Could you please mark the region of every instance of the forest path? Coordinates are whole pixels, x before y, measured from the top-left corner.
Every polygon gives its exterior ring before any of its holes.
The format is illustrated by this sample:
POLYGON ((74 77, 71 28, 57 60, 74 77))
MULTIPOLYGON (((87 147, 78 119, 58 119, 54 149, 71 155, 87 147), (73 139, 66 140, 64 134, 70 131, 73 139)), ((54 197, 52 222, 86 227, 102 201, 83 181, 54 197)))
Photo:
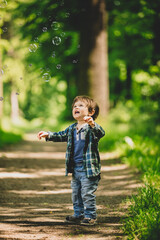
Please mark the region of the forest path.
POLYGON ((70 186, 71 176, 65 177, 65 156, 66 144, 41 141, 37 141, 36 135, 26 135, 26 139, 17 145, 9 147, 4 151, 0 151, 0 240, 68 240, 72 239, 83 240, 95 239, 104 240, 125 239, 121 227, 120 219, 126 216, 126 207, 123 200, 135 192, 140 183, 138 176, 129 168, 124 164, 122 164, 119 158, 113 153, 101 153, 102 174, 98 189, 96 193, 98 220, 98 224, 94 226, 69 225, 64 223, 65 217, 67 215, 73 214, 71 198, 71 190, 70 186))

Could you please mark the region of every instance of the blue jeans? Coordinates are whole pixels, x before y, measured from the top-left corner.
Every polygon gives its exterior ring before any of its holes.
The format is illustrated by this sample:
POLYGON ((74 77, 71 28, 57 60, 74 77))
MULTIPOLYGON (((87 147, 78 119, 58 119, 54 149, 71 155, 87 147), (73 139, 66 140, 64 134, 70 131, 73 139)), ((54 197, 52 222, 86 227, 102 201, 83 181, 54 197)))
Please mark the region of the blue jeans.
POLYGON ((82 214, 86 218, 96 219, 97 216, 96 211, 96 197, 94 194, 94 193, 97 189, 99 180, 99 177, 91 178, 87 178, 86 173, 82 166, 77 166, 74 168, 74 172, 71 183, 72 193, 72 199, 74 212, 74 216, 77 217, 81 216, 82 214))

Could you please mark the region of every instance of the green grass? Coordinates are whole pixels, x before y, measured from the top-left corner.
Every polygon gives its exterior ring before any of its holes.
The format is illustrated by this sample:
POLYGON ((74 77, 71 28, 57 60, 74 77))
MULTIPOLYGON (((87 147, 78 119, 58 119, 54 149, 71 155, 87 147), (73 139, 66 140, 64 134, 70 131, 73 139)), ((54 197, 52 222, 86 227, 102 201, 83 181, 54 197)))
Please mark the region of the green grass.
POLYGON ((18 134, 16 134, 9 132, 5 132, 1 130, 0 131, 0 148, 3 148, 4 146, 12 144, 17 143, 22 140, 22 135, 18 134))
POLYGON ((140 188, 137 195, 132 197, 130 201, 131 205, 129 209, 129 217, 125 219, 124 224, 124 233, 128 236, 128 240, 136 239, 151 240, 158 240, 160 235, 160 191, 152 185, 150 184, 146 184, 145 187, 140 188))
POLYGON ((101 126, 105 126, 106 135, 100 142, 100 151, 114 151, 118 152, 123 162, 136 169, 141 173, 141 178, 145 186, 139 189, 137 195, 132 197, 129 203, 128 216, 123 222, 123 228, 128 240, 136 239, 137 240, 159 240, 160 232, 160 150, 159 146, 160 140, 160 126, 155 115, 153 118, 149 111, 142 112, 131 103, 124 105, 120 105, 110 113, 108 121, 101 126))

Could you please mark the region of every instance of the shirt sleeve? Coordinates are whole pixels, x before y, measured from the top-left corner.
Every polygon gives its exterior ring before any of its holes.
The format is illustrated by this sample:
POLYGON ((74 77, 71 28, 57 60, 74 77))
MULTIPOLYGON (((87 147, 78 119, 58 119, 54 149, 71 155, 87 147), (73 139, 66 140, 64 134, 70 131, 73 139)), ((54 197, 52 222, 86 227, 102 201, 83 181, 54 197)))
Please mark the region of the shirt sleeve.
POLYGON ((46 137, 46 141, 61 142, 67 142, 68 136, 68 132, 69 128, 67 128, 63 131, 56 132, 52 132, 48 131, 48 135, 49 134, 47 138, 46 137))
POLYGON ((105 134, 105 132, 103 128, 95 122, 95 126, 90 128, 92 129, 91 130, 93 134, 95 140, 97 141, 101 140, 99 139, 102 138, 105 134))

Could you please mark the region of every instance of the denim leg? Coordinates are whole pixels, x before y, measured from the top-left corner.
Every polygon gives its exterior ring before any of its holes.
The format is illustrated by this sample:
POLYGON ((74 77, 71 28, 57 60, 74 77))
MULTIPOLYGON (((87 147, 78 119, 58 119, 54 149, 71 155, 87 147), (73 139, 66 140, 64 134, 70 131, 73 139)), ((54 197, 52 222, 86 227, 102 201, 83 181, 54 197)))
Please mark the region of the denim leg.
POLYGON ((81 195, 81 182, 76 177, 72 177, 71 185, 72 191, 72 199, 74 212, 74 216, 77 217, 78 217, 84 214, 84 207, 81 195))
POLYGON ((82 186, 81 190, 82 196, 84 207, 84 214, 85 218, 97 219, 95 218, 97 217, 96 210, 96 195, 95 197, 94 193, 97 189, 99 180, 97 177, 96 179, 92 178, 90 179, 86 177, 86 174, 85 174, 82 179, 81 182, 82 186))

